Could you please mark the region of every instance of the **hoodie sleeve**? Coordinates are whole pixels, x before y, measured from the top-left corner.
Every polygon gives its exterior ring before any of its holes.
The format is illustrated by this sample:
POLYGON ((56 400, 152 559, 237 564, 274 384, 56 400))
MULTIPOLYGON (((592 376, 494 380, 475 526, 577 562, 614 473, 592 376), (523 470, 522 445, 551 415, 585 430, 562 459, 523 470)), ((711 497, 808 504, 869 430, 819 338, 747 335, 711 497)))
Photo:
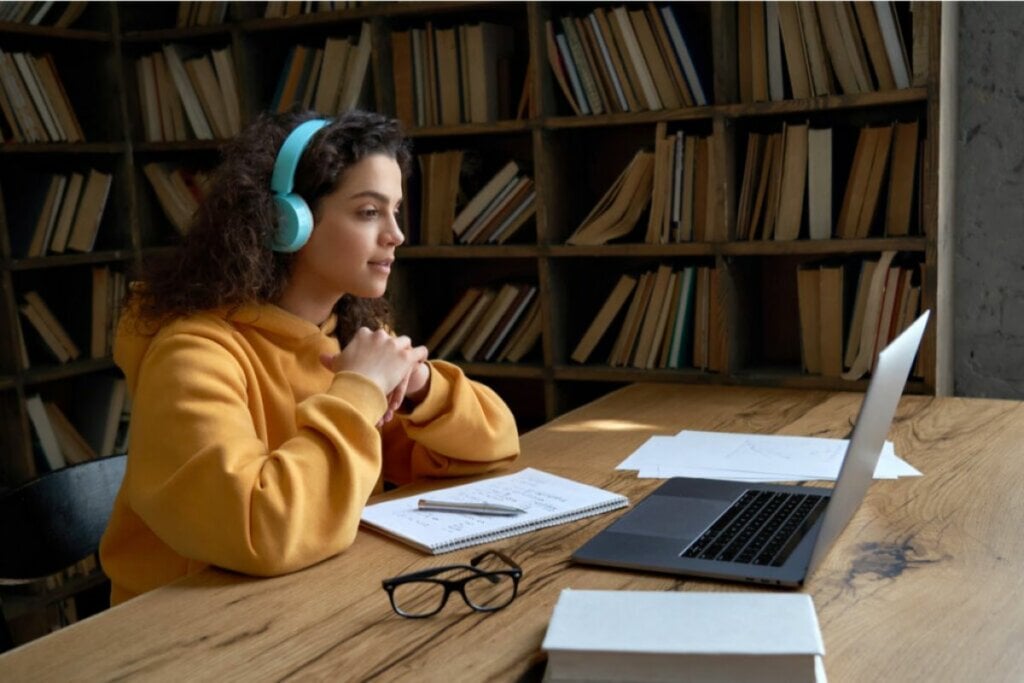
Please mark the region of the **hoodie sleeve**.
POLYGON ((252 414, 263 405, 255 372, 233 348, 231 333, 225 329, 224 336, 180 332, 155 338, 141 366, 133 403, 131 462, 125 485, 130 506, 165 543, 182 556, 253 575, 276 575, 305 567, 340 552, 354 541, 362 509, 381 475, 381 437, 375 425, 386 409, 386 397, 371 381, 356 373, 338 373, 326 393, 316 394, 296 405, 294 434, 269 451, 266 444, 278 441, 273 435, 257 433, 256 425, 269 423, 252 414))
POLYGON ((384 427, 384 478, 391 483, 403 484, 421 477, 458 477, 481 473, 506 465, 516 458, 519 452, 519 442, 514 417, 505 403, 488 387, 468 379, 457 366, 441 361, 430 361, 431 382, 427 397, 409 413, 401 413, 384 427))

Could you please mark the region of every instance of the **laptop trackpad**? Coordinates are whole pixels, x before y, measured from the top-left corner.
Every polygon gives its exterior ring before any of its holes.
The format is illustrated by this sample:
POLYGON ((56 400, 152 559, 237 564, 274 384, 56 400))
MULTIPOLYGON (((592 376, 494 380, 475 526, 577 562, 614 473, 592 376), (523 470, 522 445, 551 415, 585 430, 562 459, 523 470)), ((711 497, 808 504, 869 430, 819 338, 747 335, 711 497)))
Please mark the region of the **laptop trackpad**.
POLYGON ((690 539, 699 535, 730 505, 731 501, 696 498, 686 498, 652 495, 610 527, 610 531, 637 535, 684 539, 690 539))

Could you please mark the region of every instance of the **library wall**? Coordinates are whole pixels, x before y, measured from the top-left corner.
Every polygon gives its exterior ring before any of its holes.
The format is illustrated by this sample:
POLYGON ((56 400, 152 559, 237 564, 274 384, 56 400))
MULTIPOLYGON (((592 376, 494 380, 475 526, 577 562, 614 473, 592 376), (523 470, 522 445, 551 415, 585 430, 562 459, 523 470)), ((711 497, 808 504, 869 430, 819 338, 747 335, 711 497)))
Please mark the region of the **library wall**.
POLYGON ((1024 66, 1019 53, 1024 37, 1024 6, 1020 3, 965 3, 960 6, 958 83, 959 101, 955 208, 954 315, 954 390, 956 395, 1024 399, 1024 241, 1020 238, 1024 215, 1024 130, 1020 123, 1024 91, 1024 66))

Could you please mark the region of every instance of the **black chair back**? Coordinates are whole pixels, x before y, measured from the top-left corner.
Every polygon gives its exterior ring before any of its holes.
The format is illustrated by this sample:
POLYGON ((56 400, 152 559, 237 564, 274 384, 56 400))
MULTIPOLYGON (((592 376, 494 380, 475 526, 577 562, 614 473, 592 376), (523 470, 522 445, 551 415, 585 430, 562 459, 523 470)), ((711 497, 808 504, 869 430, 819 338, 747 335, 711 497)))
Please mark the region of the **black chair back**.
POLYGON ((113 504, 124 475, 126 455, 114 455, 67 467, 51 472, 0 495, 0 579, 34 579, 55 573, 96 552, 112 511, 113 504))

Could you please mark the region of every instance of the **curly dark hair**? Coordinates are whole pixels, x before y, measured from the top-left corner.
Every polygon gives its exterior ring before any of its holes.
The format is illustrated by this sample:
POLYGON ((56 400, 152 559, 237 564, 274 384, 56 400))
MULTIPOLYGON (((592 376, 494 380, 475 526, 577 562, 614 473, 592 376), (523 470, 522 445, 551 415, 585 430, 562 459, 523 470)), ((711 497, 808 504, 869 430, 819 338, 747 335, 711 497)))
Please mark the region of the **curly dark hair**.
MULTIPOLYGON (((322 115, 307 110, 276 115, 262 114, 224 147, 223 161, 214 173, 206 196, 195 214, 179 249, 147 259, 141 279, 145 285, 135 290, 132 301, 140 321, 159 326, 171 320, 214 309, 276 302, 281 297, 291 272, 292 254, 275 252, 269 247, 276 225, 276 212, 269 183, 278 151, 289 133, 299 124, 322 115)), ((303 153, 296 169, 293 191, 304 198, 316 217, 321 199, 338 187, 347 168, 369 155, 382 153, 396 160, 404 173, 408 172, 411 156, 409 145, 397 120, 371 112, 355 110, 340 115, 313 136, 303 153)), ((335 333, 344 345, 360 325, 374 329, 390 325, 390 308, 384 299, 364 299, 346 295, 334 307, 339 320, 335 333)))

